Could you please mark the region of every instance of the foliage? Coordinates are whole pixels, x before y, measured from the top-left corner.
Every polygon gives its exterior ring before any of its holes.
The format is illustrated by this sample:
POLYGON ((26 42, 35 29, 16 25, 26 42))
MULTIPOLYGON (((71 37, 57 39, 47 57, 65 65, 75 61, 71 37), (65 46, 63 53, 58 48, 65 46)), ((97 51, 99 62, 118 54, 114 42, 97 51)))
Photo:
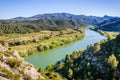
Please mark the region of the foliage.
POLYGON ((110 57, 109 55, 108 62, 112 67, 112 68, 116 68, 118 66, 118 62, 115 56, 114 55, 113 53, 110 57))
POLYGON ((13 58, 9 60, 8 63, 9 64, 11 68, 16 68, 20 66, 20 61, 15 58, 13 58))
POLYGON ((98 29, 105 31, 119 32, 120 30, 120 18, 111 18, 113 19, 106 20, 101 23, 98 24, 98 29))
POLYGON ((117 30, 116 32, 110 31, 112 30, 108 31, 103 31, 98 28, 99 27, 95 27, 91 28, 90 26, 90 29, 98 32, 102 35, 107 37, 109 39, 107 40, 115 39, 118 34, 117 30))
MULTIPOLYGON (((58 73, 53 70, 54 66, 53 68, 53 65, 48 65, 49 69, 47 68, 45 69, 47 70, 45 70, 41 68, 38 69, 38 72, 40 72, 42 76, 43 76, 45 77, 46 78, 42 80, 67 80, 58 73), (51 67, 52 68, 50 68, 50 67, 51 67)), ((39 80, 39 79, 38 78, 38 80, 39 80)), ((41 79, 40 78, 40 80, 41 80, 41 79)))
POLYGON ((52 65, 48 65, 46 68, 46 70, 51 71, 49 70, 53 70, 54 66, 55 65, 50 64, 52 65))
POLYGON ((0 43, 3 45, 7 44, 6 43, 6 41, 2 40, 0 40, 0 43))
POLYGON ((96 43, 92 46, 93 45, 88 46, 87 49, 86 49, 83 51, 74 52, 70 55, 66 55, 65 60, 62 66, 60 68, 59 65, 60 63, 55 66, 58 67, 53 69, 56 71, 65 77, 69 80, 79 80, 83 79, 88 80, 95 80, 99 79, 106 80, 119 80, 120 78, 119 79, 120 66, 119 68, 120 62, 119 63, 120 59, 120 47, 119 49, 120 45, 120 35, 119 35, 115 38, 117 39, 107 40, 109 41, 104 40, 98 43, 96 43))
POLYGON ((51 20, 39 19, 40 20, 35 20, 21 21, 11 21, 11 20, 7 22, 8 21, 3 21, 7 23, 0 23, 0 35, 9 34, 17 33, 24 34, 34 32, 38 32, 42 30, 44 30, 57 31, 62 30, 67 28, 71 28, 74 29, 74 26, 79 26, 77 27, 81 26, 79 24, 75 24, 75 22, 70 20, 65 20, 57 19, 53 20, 55 19, 51 20))
POLYGON ((4 73, 3 74, 3 77, 7 78, 11 80, 20 80, 20 77, 22 77, 18 74, 14 74, 10 71, 9 71, 5 68, 0 67, 0 72, 4 73))
MULTIPOLYGON (((29 41, 23 41, 25 40, 21 41, 15 42, 9 45, 12 45, 10 46, 15 45, 11 48, 17 49, 19 51, 20 55, 24 57, 30 55, 40 52, 51 49, 55 48, 59 46, 61 46, 67 44, 68 44, 75 41, 83 38, 84 36, 85 35, 83 30, 78 30, 78 31, 70 29, 65 30, 59 31, 51 32, 53 33, 46 31, 47 33, 51 33, 51 34, 46 36, 46 37, 44 36, 45 37, 41 39, 43 40, 39 39, 41 40, 34 39, 35 42, 31 41, 27 40, 29 41), (62 34, 62 36, 60 32, 64 33, 62 34), (77 34, 77 38, 76 36, 77 34), (47 39, 45 38, 47 37, 47 39)), ((45 31, 44 33, 41 33, 41 35, 45 34, 45 31)))
POLYGON ((93 49, 94 53, 100 50, 100 44, 99 43, 95 43, 93 47, 93 49))

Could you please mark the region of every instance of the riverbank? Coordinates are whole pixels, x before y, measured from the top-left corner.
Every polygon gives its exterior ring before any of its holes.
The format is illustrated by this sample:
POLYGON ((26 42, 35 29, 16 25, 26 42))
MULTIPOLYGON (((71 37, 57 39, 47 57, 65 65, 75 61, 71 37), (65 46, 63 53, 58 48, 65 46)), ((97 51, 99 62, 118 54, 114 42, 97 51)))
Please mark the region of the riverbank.
POLYGON ((32 63, 35 67, 39 68, 40 67, 44 69, 45 69, 47 65, 51 64, 55 64, 59 61, 63 60, 67 54, 72 54, 72 52, 81 50, 82 48, 82 50, 86 48, 87 48, 87 46, 91 44, 93 45, 93 44, 98 42, 104 39, 105 39, 107 38, 101 35, 97 32, 94 31, 87 28, 86 30, 85 28, 85 35, 83 39, 82 40, 78 40, 66 45, 61 46, 50 50, 44 51, 34 55, 32 55, 25 57, 26 58, 24 59, 30 63, 32 63))
MULTIPOLYGON (((32 42, 28 41, 30 42, 25 41, 27 42, 23 41, 19 44, 21 45, 15 45, 10 47, 17 50, 18 50, 18 51, 22 57, 28 56, 36 53, 44 51, 58 47, 63 45, 68 44, 77 40, 79 40, 83 38, 85 34, 84 30, 83 29, 79 30, 76 30, 69 29, 60 31, 55 31, 49 32, 51 31, 45 31, 41 34, 46 36, 41 40, 41 39, 39 40, 34 38, 34 40, 32 42)), ((40 33, 39 36, 41 35, 40 33)), ((35 36, 34 34, 33 36, 35 36)))
POLYGON ((98 29, 94 27, 90 27, 89 29, 91 29, 91 30, 99 32, 101 35, 105 36, 109 39, 115 39, 116 37, 119 33, 117 32, 103 31, 98 29))

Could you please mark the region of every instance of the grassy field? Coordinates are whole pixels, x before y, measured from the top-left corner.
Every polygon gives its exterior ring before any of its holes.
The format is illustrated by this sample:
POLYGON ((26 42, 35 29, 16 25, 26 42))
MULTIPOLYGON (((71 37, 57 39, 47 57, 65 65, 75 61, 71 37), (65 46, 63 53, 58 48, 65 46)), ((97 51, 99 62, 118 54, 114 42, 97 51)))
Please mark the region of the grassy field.
POLYGON ((115 37, 120 33, 116 32, 105 32, 107 33, 109 37, 113 39, 113 38, 117 38, 115 37))
POLYGON ((92 26, 88 27, 92 30, 99 32, 100 34, 105 36, 109 38, 109 39, 113 39, 117 37, 116 36, 120 33, 118 32, 116 32, 104 31, 96 29, 94 26, 90 27, 92 26))
POLYGON ((59 31, 42 31, 40 32, 33 33, 21 34, 6 34, 0 37, 0 39, 4 40, 8 42, 14 42, 26 40, 26 41, 29 40, 30 40, 34 39, 39 40, 41 39, 42 41, 42 38, 46 37, 51 35, 51 34, 55 36, 55 35, 59 34, 59 31))
POLYGON ((109 39, 113 39, 117 37, 116 36, 120 33, 116 32, 112 32, 104 31, 99 31, 100 33, 101 34, 108 37, 109 39))
POLYGON ((57 31, 43 31, 35 33, 23 34, 8 34, 1 37, 0 38, 1 39, 7 41, 10 45, 11 48, 17 50, 19 51, 17 52, 19 52, 21 56, 26 56, 37 53, 38 52, 44 51, 49 49, 56 48, 56 47, 64 45, 83 38, 85 34, 83 30, 82 28, 82 30, 78 30, 66 29, 67 30, 57 31))

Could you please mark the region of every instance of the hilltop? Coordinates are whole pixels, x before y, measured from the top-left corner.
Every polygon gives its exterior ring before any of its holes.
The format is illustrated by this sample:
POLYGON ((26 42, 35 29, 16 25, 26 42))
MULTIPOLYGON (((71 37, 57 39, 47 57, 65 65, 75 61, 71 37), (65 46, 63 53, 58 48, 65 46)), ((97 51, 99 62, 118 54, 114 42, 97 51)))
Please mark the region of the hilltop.
POLYGON ((92 16, 78 15, 76 15, 68 13, 50 13, 48 14, 40 14, 29 17, 19 17, 13 18, 10 20, 24 21, 28 20, 32 20, 45 19, 47 20, 51 19, 49 20, 54 19, 58 19, 71 20, 80 24, 83 24, 87 25, 85 24, 89 25, 93 25, 103 22, 105 20, 107 20, 115 17, 105 15, 104 17, 92 16))

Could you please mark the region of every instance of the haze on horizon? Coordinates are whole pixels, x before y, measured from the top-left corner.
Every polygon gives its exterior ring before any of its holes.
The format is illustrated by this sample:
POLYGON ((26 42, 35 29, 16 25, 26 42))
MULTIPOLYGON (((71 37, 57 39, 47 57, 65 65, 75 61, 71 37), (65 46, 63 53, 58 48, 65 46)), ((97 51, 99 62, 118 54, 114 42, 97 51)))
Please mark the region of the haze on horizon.
POLYGON ((80 15, 81 14, 85 15, 102 16, 106 15, 113 16, 119 16, 120 18, 120 4, 119 6, 120 0, 75 0, 77 1, 73 0, 1 0, 0 4, 0 8, 1 12, 0 19, 7 19, 21 16, 22 17, 27 17, 39 14, 50 13, 62 13, 62 12, 74 14, 80 15))

